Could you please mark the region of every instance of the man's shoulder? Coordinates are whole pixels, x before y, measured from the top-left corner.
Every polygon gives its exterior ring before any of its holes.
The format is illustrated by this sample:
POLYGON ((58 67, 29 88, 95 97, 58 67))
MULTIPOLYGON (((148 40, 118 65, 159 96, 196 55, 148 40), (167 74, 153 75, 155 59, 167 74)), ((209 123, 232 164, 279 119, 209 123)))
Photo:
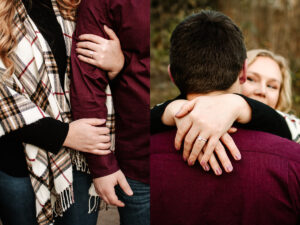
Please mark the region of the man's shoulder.
POLYGON ((150 148, 151 154, 158 153, 162 153, 175 152, 174 143, 174 141, 176 133, 176 129, 173 129, 159 133, 151 135, 150 140, 150 148))
MULTIPOLYGON (((279 157, 279 158, 300 163, 300 145, 292 141, 269 133, 259 131, 240 129, 236 133, 232 135, 234 141, 237 146, 243 155, 243 152, 247 152, 250 154, 264 154, 265 157, 271 156, 279 157)), ((151 134, 150 143, 151 154, 156 154, 175 153, 174 142, 177 129, 173 129, 152 135, 151 134)))
POLYGON ((237 133, 232 135, 233 138, 237 146, 242 152, 244 151, 264 154, 268 155, 277 156, 283 159, 295 161, 300 162, 300 145, 297 143, 287 139, 269 133, 258 131, 240 129, 237 133))

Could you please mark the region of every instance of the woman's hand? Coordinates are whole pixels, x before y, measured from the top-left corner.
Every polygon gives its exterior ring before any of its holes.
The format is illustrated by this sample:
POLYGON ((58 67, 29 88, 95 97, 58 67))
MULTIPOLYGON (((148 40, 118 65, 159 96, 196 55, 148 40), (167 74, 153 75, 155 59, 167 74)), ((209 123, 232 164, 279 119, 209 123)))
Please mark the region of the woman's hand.
POLYGON ((80 119, 70 123, 68 133, 63 145, 64 146, 80 151, 98 155, 106 155, 111 153, 110 148, 111 146, 109 134, 110 130, 106 127, 96 127, 105 124, 106 120, 102 119, 80 119))
POLYGON ((226 172, 231 172, 233 168, 231 163, 223 146, 219 140, 228 148, 232 156, 238 161, 241 157, 240 152, 227 132, 231 127, 234 121, 237 120, 243 123, 249 122, 251 118, 251 109, 242 97, 232 94, 222 94, 224 95, 212 96, 202 96, 190 101, 181 100, 176 103, 176 101, 170 104, 167 108, 162 118, 163 122, 170 126, 175 122, 178 129, 175 140, 175 148, 179 150, 184 139, 183 158, 187 160, 189 165, 193 165, 197 159, 207 172, 210 168, 207 162, 209 162, 214 171, 218 176, 222 170, 220 168, 213 152, 215 152, 223 166, 226 172), (177 108, 181 108, 179 112, 177 108))
POLYGON ((78 55, 78 59, 84 62, 88 63, 104 70, 108 72, 108 76, 112 81, 122 69, 125 61, 123 53, 121 47, 120 42, 113 30, 104 25, 104 29, 106 33, 110 39, 108 40, 99 36, 91 34, 84 34, 79 36, 80 41, 77 44, 76 51, 78 55))
MULTIPOLYGON (((196 161, 199 161, 204 170, 209 171, 211 167, 216 175, 222 175, 222 170, 216 158, 217 155, 223 167, 226 172, 231 172, 233 169, 231 162, 223 145, 227 147, 233 157, 237 160, 241 159, 241 155, 231 136, 227 134, 227 130, 223 135, 219 128, 215 131, 216 127, 204 123, 209 123, 210 120, 205 118, 201 115, 203 121, 199 120, 199 118, 194 118, 189 114, 184 117, 175 119, 176 125, 178 129, 175 140, 175 148, 180 151, 181 147, 181 143, 184 139, 183 155, 183 159, 188 162, 190 166, 194 165, 196 161), (216 142, 212 143, 211 142, 211 146, 207 145, 207 137, 205 141, 201 139, 205 137, 202 132, 212 135, 211 136, 215 135, 216 142), (210 151, 208 156, 207 151, 210 151), (209 167, 208 163, 209 161, 210 167, 209 167), (200 133, 204 136, 199 135, 200 133)), ((213 113, 205 116, 206 117, 210 117, 213 113)), ((226 123, 226 118, 223 122, 226 123)), ((225 125, 219 125, 222 126, 227 126, 225 125)))
MULTIPOLYGON (((232 156, 235 156, 235 159, 238 160, 241 158, 240 152, 239 151, 231 137, 228 133, 225 133, 220 139, 217 143, 214 149, 214 153, 212 153, 208 161, 209 165, 206 164, 203 168, 205 169, 203 170, 210 171, 210 166, 216 175, 220 175, 222 174, 222 170, 217 160, 217 158, 218 158, 222 165, 224 169, 227 173, 231 172, 233 169, 233 167, 225 149, 223 145, 225 145, 229 150, 232 156)), ((189 158, 189 165, 193 165, 195 163, 195 159, 199 161, 200 165, 204 154, 202 153, 206 151, 206 146, 203 147, 203 152, 198 150, 197 151, 196 142, 193 147, 192 153, 189 158)), ((231 128, 231 130, 234 129, 236 130, 236 128, 231 128)), ((231 132, 233 131, 228 131, 231 132)))

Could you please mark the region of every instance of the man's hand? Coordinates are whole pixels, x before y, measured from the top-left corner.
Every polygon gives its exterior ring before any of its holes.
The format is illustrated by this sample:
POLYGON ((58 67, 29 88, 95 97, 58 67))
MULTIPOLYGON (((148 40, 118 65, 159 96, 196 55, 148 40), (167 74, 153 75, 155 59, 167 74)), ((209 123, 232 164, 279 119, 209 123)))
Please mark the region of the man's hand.
POLYGON ((118 171, 112 174, 103 177, 95 178, 93 181, 97 193, 107 204, 114 205, 119 207, 123 207, 126 205, 121 201, 119 200, 115 192, 115 191, 114 187, 119 184, 121 188, 126 194, 130 196, 134 194, 128 183, 122 171, 118 169, 118 171))

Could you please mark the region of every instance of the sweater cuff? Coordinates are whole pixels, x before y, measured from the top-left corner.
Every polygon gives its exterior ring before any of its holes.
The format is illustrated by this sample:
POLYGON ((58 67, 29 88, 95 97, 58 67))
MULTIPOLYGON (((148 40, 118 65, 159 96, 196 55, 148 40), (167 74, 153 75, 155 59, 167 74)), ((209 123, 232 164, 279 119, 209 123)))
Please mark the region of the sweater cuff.
POLYGON ((50 140, 49 144, 49 146, 48 148, 45 144, 45 148, 49 151, 55 154, 57 154, 62 147, 65 140, 67 136, 69 129, 69 125, 70 124, 55 120, 55 125, 53 121, 53 128, 51 133, 50 134, 50 139, 52 142, 50 140), (57 141, 54 141, 55 140, 57 141))
POLYGON ((119 170, 119 167, 114 154, 112 153, 107 155, 103 155, 103 156, 86 153, 85 154, 89 169, 93 179, 96 178, 106 176, 111 174, 119 170))
POLYGON ((234 126, 236 126, 240 128, 263 131, 270 133, 289 139, 291 139, 291 133, 287 124, 284 118, 272 108, 269 106, 253 99, 247 97, 240 94, 237 95, 239 95, 244 98, 244 99, 249 105, 252 110, 252 117, 250 122, 246 124, 234 123, 234 126))
POLYGON ((162 116, 167 106, 172 102, 179 99, 186 99, 186 97, 182 94, 175 98, 167 101, 163 103, 155 105, 151 110, 151 128, 150 130, 151 134, 154 134, 174 129, 175 126, 170 126, 163 124, 162 120, 162 116))

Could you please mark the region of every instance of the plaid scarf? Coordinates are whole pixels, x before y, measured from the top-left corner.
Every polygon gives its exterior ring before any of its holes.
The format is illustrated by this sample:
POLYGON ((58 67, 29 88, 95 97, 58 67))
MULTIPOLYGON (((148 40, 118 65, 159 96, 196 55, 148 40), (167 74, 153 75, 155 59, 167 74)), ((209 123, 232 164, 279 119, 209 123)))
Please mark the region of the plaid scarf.
MULTIPOLYGON (((34 23, 27 14, 26 10, 21 0, 15 0, 16 13, 13 22, 16 30, 17 46, 13 53, 10 56, 14 63, 15 67, 15 72, 11 77, 5 78, 2 76, 6 68, 0 59, 0 76, 2 79, 0 83, 0 136, 23 127, 45 117, 50 117, 68 123, 71 121, 70 111, 69 90, 70 58, 72 35, 75 27, 75 23, 63 17, 58 8, 56 0, 52 0, 54 12, 63 32, 68 58, 68 64, 65 75, 64 92, 59 79, 58 69, 52 52, 48 44, 39 31, 34 23)), ((36 198, 36 211, 38 224, 45 225, 53 224, 54 218, 54 213, 61 216, 74 202, 72 185, 73 181, 72 170, 72 163, 77 170, 88 172, 85 159, 78 151, 74 151, 66 148, 61 148, 56 155, 32 145, 23 143, 25 151, 29 174, 36 198)), ((111 130, 112 146, 114 142, 114 126, 112 101, 109 88, 107 86, 107 104, 108 112, 107 125, 111 130)), ((90 192, 90 196, 96 196, 95 189, 91 185, 90 192)))
POLYGON ((295 116, 296 115, 284 113, 278 110, 277 111, 285 120, 289 128, 291 135, 293 141, 300 144, 300 119, 295 116))

